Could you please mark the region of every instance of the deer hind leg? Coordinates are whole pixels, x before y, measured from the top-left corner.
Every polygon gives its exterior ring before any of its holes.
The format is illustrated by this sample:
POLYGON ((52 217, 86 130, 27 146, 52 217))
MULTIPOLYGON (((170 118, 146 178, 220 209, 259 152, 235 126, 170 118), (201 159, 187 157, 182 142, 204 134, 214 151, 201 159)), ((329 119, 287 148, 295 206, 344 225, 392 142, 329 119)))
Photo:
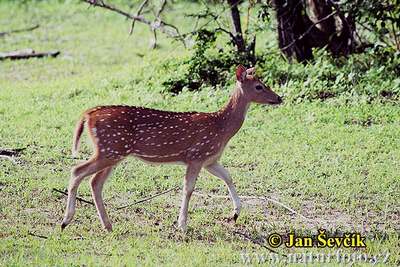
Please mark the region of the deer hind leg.
POLYGON ((183 195, 178 222, 178 228, 182 230, 182 231, 186 231, 187 219, 188 208, 190 199, 194 189, 197 178, 201 169, 201 166, 195 165, 188 165, 184 181, 183 191, 183 195))
POLYGON ((101 170, 110 165, 110 163, 106 161, 93 158, 86 162, 73 168, 69 186, 68 191, 68 195, 66 209, 64 218, 61 225, 62 230, 71 222, 75 212, 76 197, 78 188, 80 184, 84 178, 101 170))
POLYGON ((234 210, 232 220, 236 221, 240 213, 241 207, 240 199, 239 198, 229 172, 221 165, 218 163, 214 163, 206 167, 206 168, 210 173, 219 178, 223 180, 226 184, 228 188, 229 193, 233 203, 234 210))
POLYGON ((107 214, 102 197, 102 189, 105 182, 111 173, 112 167, 108 167, 97 173, 92 177, 90 182, 91 186, 92 194, 95 204, 100 221, 104 228, 108 231, 112 231, 112 226, 107 214))

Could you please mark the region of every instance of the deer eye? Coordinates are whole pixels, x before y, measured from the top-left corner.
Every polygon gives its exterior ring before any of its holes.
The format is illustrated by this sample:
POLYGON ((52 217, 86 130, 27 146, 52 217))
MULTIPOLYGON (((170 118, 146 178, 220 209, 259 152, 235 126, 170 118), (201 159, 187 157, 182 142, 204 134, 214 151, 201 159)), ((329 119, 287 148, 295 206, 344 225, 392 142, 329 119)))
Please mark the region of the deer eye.
POLYGON ((264 90, 262 89, 264 88, 260 85, 258 85, 254 88, 258 91, 264 90))

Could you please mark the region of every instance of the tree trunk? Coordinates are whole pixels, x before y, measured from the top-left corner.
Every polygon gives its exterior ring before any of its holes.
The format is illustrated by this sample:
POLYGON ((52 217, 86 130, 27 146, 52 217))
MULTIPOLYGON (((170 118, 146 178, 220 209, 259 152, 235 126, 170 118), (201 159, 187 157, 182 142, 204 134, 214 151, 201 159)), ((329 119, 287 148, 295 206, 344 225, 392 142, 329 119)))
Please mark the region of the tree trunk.
POLYGON ((320 48, 325 47, 331 52, 333 56, 347 55, 355 51, 356 42, 354 38, 355 27, 354 23, 350 18, 343 15, 333 1, 329 0, 294 0, 290 1, 284 0, 272 0, 275 8, 278 24, 278 34, 279 46, 283 54, 290 59, 294 58, 300 62, 304 62, 313 58, 312 52, 312 48, 316 47, 320 48))
POLYGON ((241 25, 240 14, 238 7, 240 0, 229 0, 227 1, 230 7, 232 23, 233 25, 233 33, 235 40, 234 39, 238 52, 242 53, 246 51, 245 42, 243 36, 241 25))
POLYGON ((307 29, 307 26, 312 23, 302 14, 304 11, 301 0, 288 1, 284 0, 274 0, 273 3, 275 7, 278 25, 278 36, 279 46, 282 52, 288 59, 295 58, 299 61, 302 62, 312 59, 312 47, 306 38, 301 38, 301 35, 305 33, 307 29))
POLYGON ((230 8, 231 14, 231 18, 233 27, 232 36, 233 34, 232 40, 236 47, 237 51, 245 62, 244 64, 248 63, 254 66, 256 62, 255 49, 255 45, 256 39, 254 35, 252 40, 247 40, 250 43, 246 44, 245 38, 244 40, 241 24, 241 20, 240 13, 238 6, 242 0, 227 0, 230 8))
POLYGON ((324 41, 319 47, 327 45, 327 47, 334 56, 347 55, 355 51, 356 42, 354 38, 355 25, 351 17, 345 17, 340 11, 338 6, 334 6, 334 2, 329 0, 307 0, 307 7, 309 12, 309 16, 312 21, 320 31, 320 36, 324 41), (327 17, 334 12, 337 14, 324 20, 327 17), (323 20, 322 23, 317 22, 323 20), (338 25, 335 24, 339 21, 338 25))

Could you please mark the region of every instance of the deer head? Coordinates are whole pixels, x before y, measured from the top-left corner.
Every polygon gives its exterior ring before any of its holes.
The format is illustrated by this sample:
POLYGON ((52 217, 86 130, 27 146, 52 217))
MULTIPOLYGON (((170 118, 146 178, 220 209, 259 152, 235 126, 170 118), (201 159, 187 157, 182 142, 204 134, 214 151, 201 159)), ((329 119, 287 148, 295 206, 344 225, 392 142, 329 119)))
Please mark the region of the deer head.
POLYGON ((255 76, 255 67, 247 69, 244 66, 240 65, 236 68, 237 87, 241 89, 244 97, 250 102, 253 102, 261 104, 270 104, 274 105, 282 103, 281 97, 271 90, 270 86, 267 86, 255 76))

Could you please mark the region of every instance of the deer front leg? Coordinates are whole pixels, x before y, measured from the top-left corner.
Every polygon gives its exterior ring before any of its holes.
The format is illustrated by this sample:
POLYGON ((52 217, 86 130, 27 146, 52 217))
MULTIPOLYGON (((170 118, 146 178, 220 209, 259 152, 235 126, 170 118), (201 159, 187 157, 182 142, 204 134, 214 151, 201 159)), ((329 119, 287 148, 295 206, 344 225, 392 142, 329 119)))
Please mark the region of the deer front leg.
POLYGON ((232 218, 235 222, 236 221, 240 213, 241 207, 240 199, 239 198, 232 180, 230 175, 229 173, 223 166, 216 162, 206 167, 206 168, 210 173, 219 178, 223 180, 226 184, 228 188, 229 193, 233 203, 234 210, 232 218))
POLYGON ((184 180, 183 192, 183 196, 178 221, 178 228, 182 230, 182 231, 186 231, 188 209, 190 198, 193 192, 197 178, 201 169, 201 165, 188 165, 186 170, 186 174, 184 180))
POLYGON ((112 225, 109 219, 106 211, 105 208, 102 196, 102 192, 103 186, 105 182, 110 174, 113 167, 109 167, 95 174, 92 178, 90 182, 91 186, 92 194, 97 211, 100 221, 104 228, 108 231, 112 231, 112 225))

